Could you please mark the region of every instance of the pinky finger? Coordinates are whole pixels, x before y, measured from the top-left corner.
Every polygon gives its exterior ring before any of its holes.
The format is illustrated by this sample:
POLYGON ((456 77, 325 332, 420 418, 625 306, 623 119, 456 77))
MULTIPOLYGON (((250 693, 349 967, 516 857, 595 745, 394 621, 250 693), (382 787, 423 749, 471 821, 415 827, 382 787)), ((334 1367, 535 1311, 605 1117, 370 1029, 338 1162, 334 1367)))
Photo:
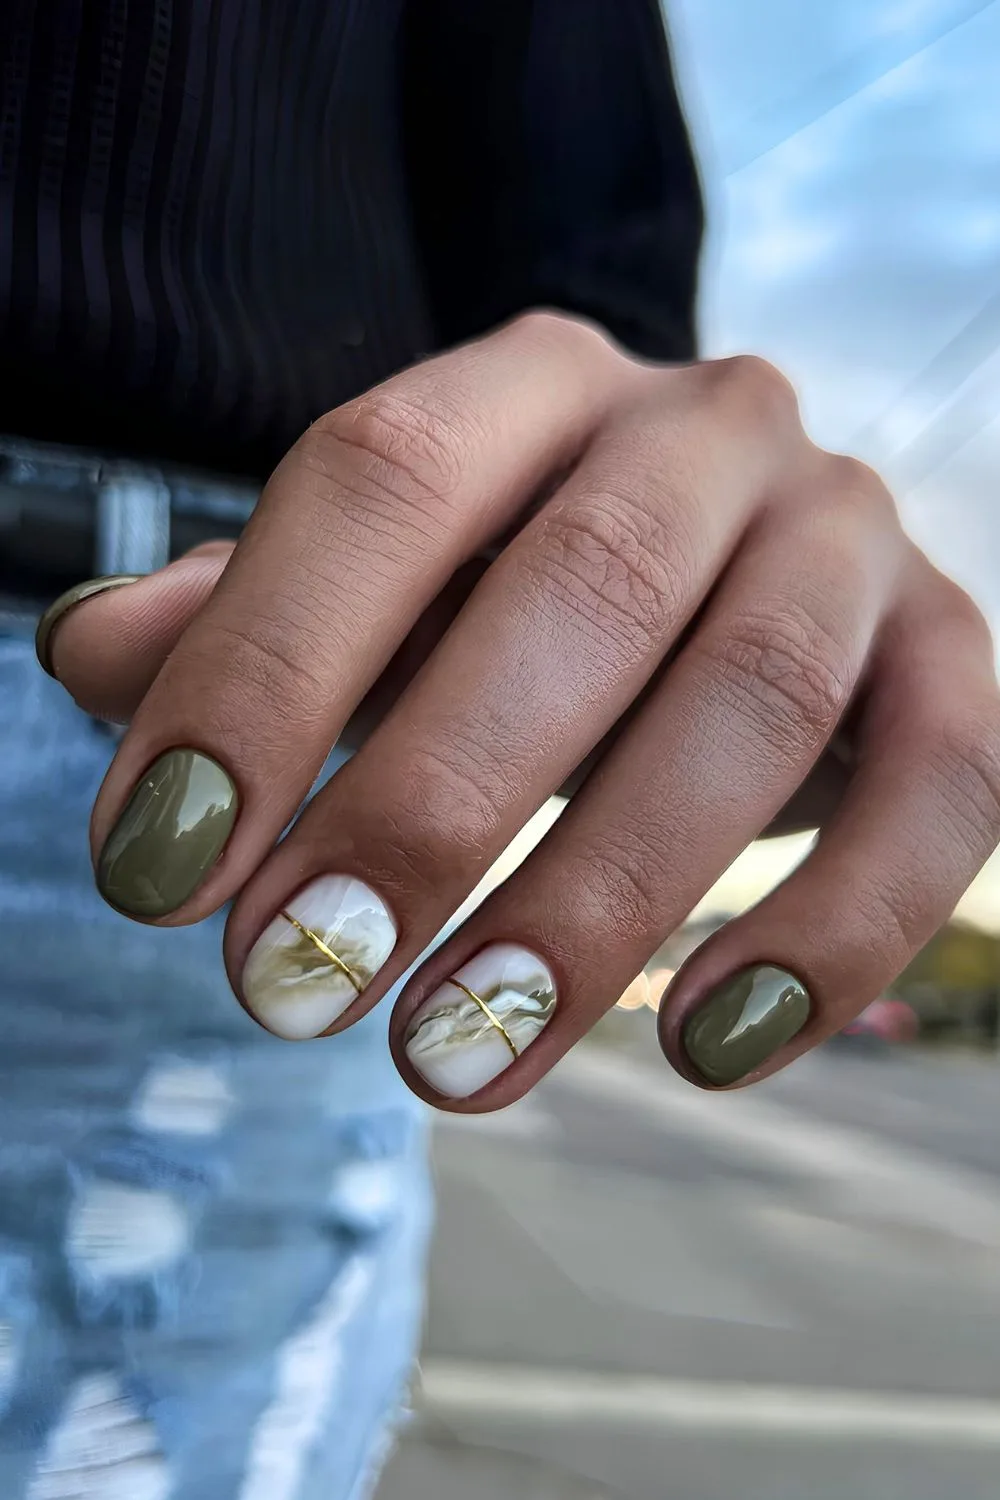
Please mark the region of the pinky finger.
POLYGON ((860 727, 859 765, 840 807, 805 861, 759 905, 721 929, 687 961, 671 985, 660 1011, 660 1044, 677 1070, 694 1082, 717 1088, 750 1083, 769 1075, 843 1028, 893 981, 948 917, 1000 840, 1000 706, 991 658, 961 619, 952 630, 912 619, 890 625, 860 727))

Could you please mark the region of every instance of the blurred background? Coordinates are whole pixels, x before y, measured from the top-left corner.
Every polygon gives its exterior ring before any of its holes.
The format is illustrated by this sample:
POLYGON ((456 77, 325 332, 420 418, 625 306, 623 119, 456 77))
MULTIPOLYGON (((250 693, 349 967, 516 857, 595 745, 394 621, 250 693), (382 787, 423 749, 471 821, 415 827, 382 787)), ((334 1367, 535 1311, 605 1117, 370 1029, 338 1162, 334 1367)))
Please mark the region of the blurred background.
MULTIPOLYGON (((756 845, 737 862, 599 1028, 530 1098, 498 1116, 438 1119, 435 1154, 440 1198, 423 1363, 412 1422, 383 1481, 378 1500, 835 1500, 996 1500, 1000 1454, 1000 861, 985 871, 944 933, 846 1036, 747 1094, 708 1097, 675 1078, 655 1047, 653 1010, 668 974, 715 925, 757 899, 803 856, 808 839, 756 845)), ((667 10, 680 82, 701 162, 711 222, 701 297, 704 352, 757 351, 794 378, 815 439, 866 458, 891 481, 914 538, 971 591, 1000 628, 1000 197, 1000 4, 981 0, 754 0, 669 0, 667 10)), ((548 808, 493 877, 503 874, 558 811, 548 808)))

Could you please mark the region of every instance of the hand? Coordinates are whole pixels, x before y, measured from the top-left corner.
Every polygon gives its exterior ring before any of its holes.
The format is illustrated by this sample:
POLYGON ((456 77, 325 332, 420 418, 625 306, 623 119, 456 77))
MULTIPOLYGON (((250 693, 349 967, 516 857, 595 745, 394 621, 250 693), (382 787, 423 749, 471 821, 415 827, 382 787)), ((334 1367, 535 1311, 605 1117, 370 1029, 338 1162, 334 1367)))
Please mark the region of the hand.
POLYGON ((826 779, 821 837, 811 855, 774 893, 712 937, 679 972, 659 1013, 669 1060, 691 1080, 719 1088, 766 1075, 838 1030, 890 982, 944 920, 1000 838, 1000 716, 990 637, 979 611, 905 538, 885 487, 862 463, 821 451, 805 437, 788 383, 753 357, 661 369, 631 360, 592 328, 561 316, 531 314, 489 337, 409 371, 316 422, 277 468, 236 551, 203 554, 72 610, 53 639, 55 670, 81 703, 134 717, 98 797, 91 833, 100 889, 123 912, 169 924, 195 922, 235 896, 224 948, 234 988, 257 1019, 281 1036, 306 1037, 341 1029, 365 1014, 413 963, 528 818, 597 749, 596 765, 539 848, 414 975, 398 1001, 390 1030, 395 1057, 409 1083, 432 1102, 475 1111, 521 1096, 596 1021, 734 857, 810 784, 836 736, 840 779, 826 779), (355 757, 310 802, 278 845, 344 724, 392 664, 397 696, 355 757), (463 571, 484 547, 504 548, 467 597, 463 571))

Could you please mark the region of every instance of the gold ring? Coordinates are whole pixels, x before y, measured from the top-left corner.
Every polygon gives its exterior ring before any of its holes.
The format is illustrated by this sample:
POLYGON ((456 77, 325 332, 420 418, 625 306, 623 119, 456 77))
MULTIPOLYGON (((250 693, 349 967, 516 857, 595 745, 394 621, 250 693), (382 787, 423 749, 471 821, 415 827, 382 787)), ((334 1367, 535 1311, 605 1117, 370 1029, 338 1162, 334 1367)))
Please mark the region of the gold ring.
POLYGON ((55 629, 69 611, 81 602, 96 595, 140 581, 145 575, 122 574, 106 576, 88 580, 75 586, 62 594, 45 610, 38 623, 35 636, 35 650, 40 665, 47 674, 55 678, 51 657, 52 640, 55 629))

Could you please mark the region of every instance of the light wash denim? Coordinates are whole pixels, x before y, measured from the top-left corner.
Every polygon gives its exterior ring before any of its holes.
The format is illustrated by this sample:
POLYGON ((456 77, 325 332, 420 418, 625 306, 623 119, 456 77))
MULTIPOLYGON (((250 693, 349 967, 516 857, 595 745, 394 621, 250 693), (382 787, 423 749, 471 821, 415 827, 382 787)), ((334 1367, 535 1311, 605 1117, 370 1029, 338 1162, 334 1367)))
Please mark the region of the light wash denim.
POLYGON ((0 627, 0 1492, 1 1500, 358 1500, 369 1491, 410 1374, 419 1332, 430 1203, 423 1111, 398 1079, 385 1040, 389 1002, 340 1038, 293 1045, 270 1037, 248 1020, 229 991, 220 961, 221 917, 192 928, 160 931, 129 922, 106 908, 95 894, 87 849, 87 816, 114 745, 109 732, 82 715, 36 665, 28 633, 11 619, 0 627))

